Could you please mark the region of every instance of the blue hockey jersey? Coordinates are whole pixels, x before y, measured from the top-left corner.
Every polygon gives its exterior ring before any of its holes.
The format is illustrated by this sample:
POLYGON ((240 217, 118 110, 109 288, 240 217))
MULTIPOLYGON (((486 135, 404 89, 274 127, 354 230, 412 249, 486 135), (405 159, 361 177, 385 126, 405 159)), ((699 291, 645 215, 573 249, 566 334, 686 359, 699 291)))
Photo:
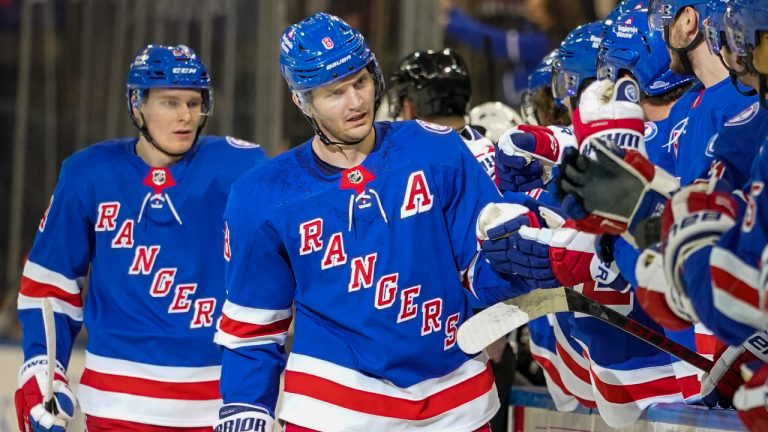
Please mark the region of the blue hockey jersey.
POLYGON ((743 111, 756 101, 756 97, 748 97, 740 94, 731 82, 729 77, 706 89, 701 82, 691 87, 682 98, 675 103, 669 115, 669 123, 670 127, 667 148, 673 150, 675 157, 675 174, 680 180, 681 185, 690 184, 708 169, 713 156, 713 144, 717 133, 727 121, 743 111))
POLYGON ((224 261, 219 254, 224 243, 223 214, 230 187, 237 176, 266 159, 259 146, 233 138, 202 136, 190 152, 169 168, 150 168, 135 152, 136 138, 101 142, 76 153, 63 162, 59 181, 24 268, 22 285, 18 300, 18 316, 22 324, 25 359, 45 354, 45 336, 40 312, 42 297, 51 298, 55 316, 58 361, 67 366, 75 337, 84 322, 89 334, 84 372, 77 392, 82 411, 88 415, 157 425, 193 427, 211 425, 216 419, 221 400, 218 385, 221 357, 218 347, 212 342, 216 320, 224 300, 224 261), (85 296, 86 276, 90 279, 85 296))
POLYGON ((764 139, 751 170, 751 177, 742 190, 747 203, 735 226, 723 234, 717 244, 705 247, 691 255, 685 263, 683 273, 686 290, 699 317, 720 339, 731 345, 738 345, 757 330, 768 328, 765 294, 768 278, 768 217, 765 211, 768 207, 768 191, 764 188, 768 177, 768 156, 766 152, 768 140, 764 139))
POLYGON ((272 160, 266 165, 247 174, 235 183, 225 214, 229 244, 226 275, 227 297, 216 341, 224 347, 221 387, 224 403, 241 402, 275 408, 281 370, 286 369, 280 419, 315 430, 351 431, 372 430, 409 430, 426 427, 443 431, 470 431, 486 423, 500 407, 486 356, 468 356, 456 346, 456 330, 471 313, 460 277, 473 265, 478 249, 474 231, 479 211, 488 203, 502 199, 496 188, 457 134, 444 127, 418 121, 375 124, 376 145, 360 166, 332 174, 319 168, 310 141, 272 160), (295 322, 294 344, 287 365, 282 347, 292 318, 295 322))
POLYGON ((737 190, 741 190, 750 178, 750 170, 746 168, 751 166, 763 141, 768 135, 768 110, 761 109, 759 102, 755 102, 739 114, 727 121, 715 137, 712 147, 712 159, 706 172, 700 173, 700 178, 706 179, 714 177, 722 179, 737 190))

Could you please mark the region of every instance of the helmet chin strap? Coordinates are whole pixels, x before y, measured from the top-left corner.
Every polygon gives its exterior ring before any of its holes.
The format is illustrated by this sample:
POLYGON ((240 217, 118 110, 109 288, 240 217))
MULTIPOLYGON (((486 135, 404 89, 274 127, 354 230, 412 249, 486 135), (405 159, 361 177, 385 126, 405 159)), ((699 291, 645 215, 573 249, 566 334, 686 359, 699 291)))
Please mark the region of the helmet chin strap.
POLYGON ((356 145, 363 141, 367 136, 355 141, 334 141, 330 140, 326 134, 322 131, 315 119, 305 113, 303 113, 304 116, 310 124, 313 129, 315 133, 319 138, 322 143, 327 146, 332 145, 356 145))
POLYGON ((672 47, 670 43, 670 38, 669 25, 664 27, 664 37, 667 47, 674 52, 681 62, 684 70, 683 75, 691 76, 695 76, 688 54, 700 44, 704 39, 702 31, 698 31, 696 36, 687 46, 680 48, 672 47))
POLYGON ((174 158, 179 158, 185 156, 194 146, 207 120, 207 116, 204 117, 197 129, 192 145, 185 151, 176 153, 170 152, 163 148, 152 136, 146 126, 146 120, 143 114, 139 110, 139 114, 141 117, 142 123, 140 126, 133 115, 131 115, 131 121, 145 139, 156 149, 165 155, 174 158))

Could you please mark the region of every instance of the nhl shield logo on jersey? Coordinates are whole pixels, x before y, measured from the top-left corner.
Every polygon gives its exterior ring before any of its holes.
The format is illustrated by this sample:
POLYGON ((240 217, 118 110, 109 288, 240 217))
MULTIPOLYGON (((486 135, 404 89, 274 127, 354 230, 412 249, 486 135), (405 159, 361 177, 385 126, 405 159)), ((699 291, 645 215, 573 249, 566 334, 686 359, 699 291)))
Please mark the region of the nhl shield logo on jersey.
POLYGON ((154 169, 152 172, 152 183, 157 186, 161 186, 165 184, 167 180, 166 173, 165 169, 161 169, 157 168, 159 169, 154 169))
POLYGON ((356 185, 360 184, 363 180, 363 175, 359 169, 354 169, 346 174, 347 178, 351 184, 356 185))
POLYGON ((454 130, 449 127, 445 126, 425 121, 417 119, 416 122, 423 128, 431 132, 442 134, 448 134, 454 130))

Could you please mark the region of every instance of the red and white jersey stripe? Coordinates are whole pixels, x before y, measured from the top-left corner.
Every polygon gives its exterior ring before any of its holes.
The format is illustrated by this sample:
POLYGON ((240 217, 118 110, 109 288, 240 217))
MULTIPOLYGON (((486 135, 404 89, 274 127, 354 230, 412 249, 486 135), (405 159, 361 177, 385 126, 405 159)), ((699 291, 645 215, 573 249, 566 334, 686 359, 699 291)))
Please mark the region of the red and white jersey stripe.
POLYGON ((714 302, 715 307, 722 313, 733 320, 755 328, 765 328, 767 321, 765 311, 766 299, 757 288, 759 273, 757 268, 746 263, 732 251, 716 246, 712 250, 710 257, 710 268, 712 279, 714 302))
POLYGON ((433 430, 462 432, 479 428, 491 419, 500 406, 491 370, 484 354, 471 359, 449 374, 421 382, 406 388, 397 387, 389 381, 370 377, 358 371, 305 355, 292 353, 289 357, 285 373, 285 385, 282 404, 278 416, 287 422, 317 430, 348 431, 380 430, 385 431, 409 431, 428 427, 433 430))
POLYGON ((78 399, 82 410, 85 415, 158 425, 181 427, 192 427, 215 423, 218 418, 218 409, 222 403, 219 391, 220 366, 196 367, 178 367, 153 365, 105 357, 86 352, 85 369, 78 388, 78 399))
POLYGON ((81 292, 85 282, 85 277, 73 279, 51 270, 31 261, 27 260, 23 269, 21 287, 18 298, 18 309, 42 309, 41 299, 48 297, 54 311, 65 314, 75 321, 83 321, 83 301, 81 292))
POLYGON ((215 342, 228 348, 233 349, 248 346, 272 343, 283 345, 287 336, 292 318, 292 309, 270 310, 241 306, 227 300, 223 307, 222 319, 215 337, 215 342))

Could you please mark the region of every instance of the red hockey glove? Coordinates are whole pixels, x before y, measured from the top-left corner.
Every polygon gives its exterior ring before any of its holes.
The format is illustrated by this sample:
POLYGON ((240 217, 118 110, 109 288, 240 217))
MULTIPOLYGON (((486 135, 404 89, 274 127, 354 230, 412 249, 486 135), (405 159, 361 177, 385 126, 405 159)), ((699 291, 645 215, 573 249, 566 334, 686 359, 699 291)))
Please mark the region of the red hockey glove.
POLYGON ((738 208, 729 186, 722 182, 714 181, 710 183, 698 183, 687 186, 675 194, 667 204, 662 215, 662 251, 664 258, 664 268, 667 282, 678 292, 685 296, 686 288, 682 273, 687 259, 702 248, 716 243, 723 233, 735 225, 738 208))
POLYGON ((642 251, 636 264, 637 288, 636 292, 639 303, 646 313, 662 326, 672 330, 680 330, 689 327, 699 320, 688 297, 679 291, 674 289, 668 282, 664 270, 664 257, 661 253, 657 244, 642 251))
POLYGON ((763 365, 761 369, 744 385, 737 390, 734 395, 733 402, 734 407, 739 410, 739 416, 742 421, 749 431, 755 432, 768 430, 768 388, 768 365, 763 365))
POLYGON ((734 394, 739 387, 746 383, 741 374, 741 368, 743 364, 758 361, 762 363, 768 363, 768 332, 760 331, 749 337, 742 345, 736 346, 722 345, 715 355, 715 363, 711 371, 702 377, 701 393, 704 403, 711 407, 718 405, 724 408, 730 408, 734 394))
POLYGON ((580 96, 578 108, 574 110, 573 123, 574 131, 582 153, 589 154, 584 147, 585 143, 589 143, 591 139, 599 137, 610 141, 622 148, 628 150, 635 150, 646 156, 644 141, 644 113, 639 103, 639 89, 637 83, 629 78, 621 78, 615 83, 609 80, 599 80, 586 87, 580 96))
POLYGON ((67 423, 73 419, 76 402, 76 398, 68 386, 65 370, 60 364, 56 363, 56 374, 53 385, 53 413, 46 410, 43 403, 43 395, 48 385, 47 360, 46 356, 37 356, 24 363, 19 371, 19 388, 15 394, 15 402, 19 427, 21 431, 38 431, 65 432, 67 423))

